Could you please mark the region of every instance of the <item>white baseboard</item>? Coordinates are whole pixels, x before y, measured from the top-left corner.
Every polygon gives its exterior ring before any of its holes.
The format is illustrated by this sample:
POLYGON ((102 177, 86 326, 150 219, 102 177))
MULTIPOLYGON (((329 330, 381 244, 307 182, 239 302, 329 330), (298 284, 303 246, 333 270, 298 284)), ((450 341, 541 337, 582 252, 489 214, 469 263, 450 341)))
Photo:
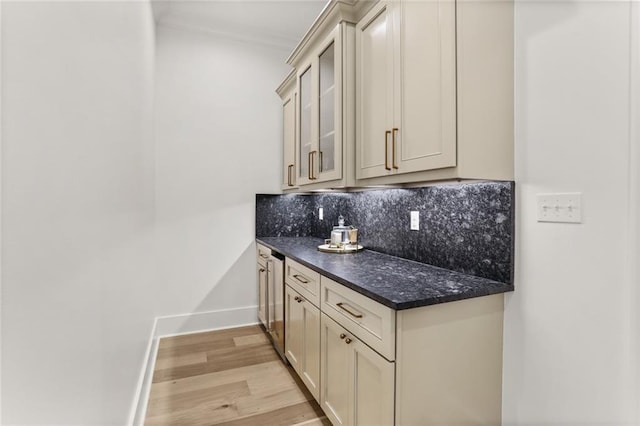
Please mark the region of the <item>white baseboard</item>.
POLYGON ((163 337, 221 329, 230 328, 253 324, 257 323, 257 306, 244 307, 196 313, 160 317, 156 318, 157 324, 154 337, 158 338, 163 337))
POLYGON ((143 425, 146 413, 158 348, 159 338, 176 335, 187 334, 222 329, 238 327, 257 323, 257 306, 244 307, 196 313, 159 317, 155 317, 148 345, 144 363, 140 375, 129 419, 128 426, 134 426, 143 425))
POLYGON ((147 406, 149 393, 157 354, 157 340, 155 337, 157 326, 157 318, 154 320, 148 343, 143 365, 140 373, 135 395, 129 417, 128 426, 139 425, 143 425, 147 406))

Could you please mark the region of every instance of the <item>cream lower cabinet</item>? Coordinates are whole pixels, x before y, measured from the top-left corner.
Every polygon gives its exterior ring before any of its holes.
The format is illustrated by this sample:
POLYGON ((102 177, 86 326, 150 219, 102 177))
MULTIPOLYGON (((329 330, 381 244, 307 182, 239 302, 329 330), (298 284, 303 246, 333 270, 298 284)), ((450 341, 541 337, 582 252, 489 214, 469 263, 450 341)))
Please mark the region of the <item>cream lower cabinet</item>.
POLYGON ((286 284, 285 289, 285 355, 293 367, 316 400, 319 401, 320 389, 320 309, 313 304, 290 286, 286 284))
POLYGON ((333 425, 501 425, 502 342, 504 295, 498 294, 396 311, 287 258, 286 263, 286 355, 333 425))
POLYGON ((394 385, 395 365, 371 349, 356 337, 322 312, 321 325, 321 396, 320 403, 325 413, 334 425, 392 425, 394 421, 394 385))
POLYGON ((262 324, 266 327, 267 325, 267 287, 266 280, 267 274, 266 267, 258 263, 257 265, 258 287, 258 318, 262 324))
POLYGON ((270 249, 259 244, 256 245, 256 269, 258 288, 258 320, 267 328, 268 309, 267 305, 268 299, 267 290, 268 292, 267 283, 267 266, 266 261, 271 253, 270 249))

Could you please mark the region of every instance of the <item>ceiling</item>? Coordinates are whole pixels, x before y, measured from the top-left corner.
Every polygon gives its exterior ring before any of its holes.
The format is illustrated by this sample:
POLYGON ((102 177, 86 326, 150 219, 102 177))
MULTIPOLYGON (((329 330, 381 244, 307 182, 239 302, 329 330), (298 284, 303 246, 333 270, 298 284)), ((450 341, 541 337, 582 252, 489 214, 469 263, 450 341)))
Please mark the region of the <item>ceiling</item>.
POLYGON ((156 22, 162 24, 187 26, 207 31, 226 34, 259 41, 291 51, 309 28, 315 19, 320 13, 327 1, 323 0, 153 0, 152 4, 156 22))

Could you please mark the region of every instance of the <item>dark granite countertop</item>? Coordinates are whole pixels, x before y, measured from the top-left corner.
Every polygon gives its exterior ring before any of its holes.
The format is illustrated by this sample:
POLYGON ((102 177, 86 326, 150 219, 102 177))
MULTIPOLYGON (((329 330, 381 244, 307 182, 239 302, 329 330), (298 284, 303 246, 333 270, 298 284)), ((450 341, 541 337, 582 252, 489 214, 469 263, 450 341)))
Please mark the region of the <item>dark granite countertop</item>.
POLYGON ((317 250, 317 246, 325 242, 321 239, 310 237, 257 237, 258 242, 309 267, 317 272, 393 309, 400 310, 513 291, 513 285, 448 270, 368 250, 347 254, 324 253, 317 250))

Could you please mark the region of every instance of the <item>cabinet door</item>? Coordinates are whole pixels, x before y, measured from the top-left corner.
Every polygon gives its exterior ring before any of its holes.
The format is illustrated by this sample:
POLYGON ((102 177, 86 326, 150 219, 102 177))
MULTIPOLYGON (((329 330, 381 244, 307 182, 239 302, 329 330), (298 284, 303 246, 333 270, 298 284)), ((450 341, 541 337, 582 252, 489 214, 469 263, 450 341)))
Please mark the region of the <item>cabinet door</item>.
POLYGON ((313 99, 312 88, 314 69, 311 62, 307 63, 298 74, 298 104, 297 149, 297 184, 301 185, 313 182, 314 178, 312 171, 311 163, 315 148, 317 144, 313 137, 312 128, 314 120, 313 107, 312 103, 313 99))
POLYGON ((320 405, 333 425, 346 425, 350 424, 352 401, 352 372, 350 368, 350 359, 352 358, 351 347, 345 343, 346 334, 343 328, 323 313, 321 313, 321 392, 320 405))
POLYGON ((455 2, 450 0, 418 1, 379 2, 356 26, 356 44, 357 48, 356 71, 357 78, 356 93, 356 177, 360 179, 456 166, 456 41, 455 2))
POLYGON ((267 307, 267 272, 266 267, 261 265, 257 263, 258 292, 258 317, 261 323, 267 328, 267 314, 268 316, 267 307))
POLYGON ((287 358, 316 400, 319 401, 320 397, 320 310, 288 285, 285 285, 285 308, 285 353, 287 358))
POLYGON ((351 362, 353 369, 354 402, 353 413, 354 419, 352 424, 366 426, 381 425, 379 426, 394 425, 394 392, 395 364, 388 361, 361 341, 355 339, 351 344, 353 358, 351 362))
POLYGON ((307 300, 300 296, 303 301, 300 304, 302 311, 302 346, 301 378, 318 403, 320 400, 320 310, 307 300))
POLYGON ((321 327, 321 369, 322 373, 321 390, 321 406, 334 425, 359 425, 363 426, 378 425, 393 425, 394 421, 395 364, 388 361, 322 312, 321 327))
POLYGON ((391 131, 393 124, 393 26, 391 4, 386 2, 380 2, 357 24, 356 29, 356 82, 356 162, 356 177, 360 179, 386 175, 391 171, 390 158, 391 131))
POLYGON ((298 75, 298 127, 297 132, 298 146, 297 184, 301 185, 339 179, 342 178, 342 60, 342 45, 341 26, 337 25, 335 29, 311 52, 307 61, 301 66, 298 75))
POLYGON ((286 284, 285 289, 285 355, 298 375, 301 375, 302 343, 303 330, 302 313, 302 307, 298 302, 299 295, 286 284))
POLYGON ((433 1, 401 1, 393 3, 394 25, 394 62, 394 125, 391 129, 392 165, 393 173, 403 173, 456 166, 456 41, 455 2, 450 0, 433 1))
POLYGON ((295 154, 296 120, 295 108, 297 95, 293 90, 289 95, 284 98, 283 103, 283 172, 282 189, 289 189, 296 186, 295 154))
POLYGON ((340 25, 326 38, 317 51, 314 61, 317 66, 318 77, 316 82, 318 86, 316 102, 318 106, 317 122, 315 130, 318 135, 317 157, 312 155, 312 162, 318 182, 338 179, 342 178, 342 59, 340 25))

